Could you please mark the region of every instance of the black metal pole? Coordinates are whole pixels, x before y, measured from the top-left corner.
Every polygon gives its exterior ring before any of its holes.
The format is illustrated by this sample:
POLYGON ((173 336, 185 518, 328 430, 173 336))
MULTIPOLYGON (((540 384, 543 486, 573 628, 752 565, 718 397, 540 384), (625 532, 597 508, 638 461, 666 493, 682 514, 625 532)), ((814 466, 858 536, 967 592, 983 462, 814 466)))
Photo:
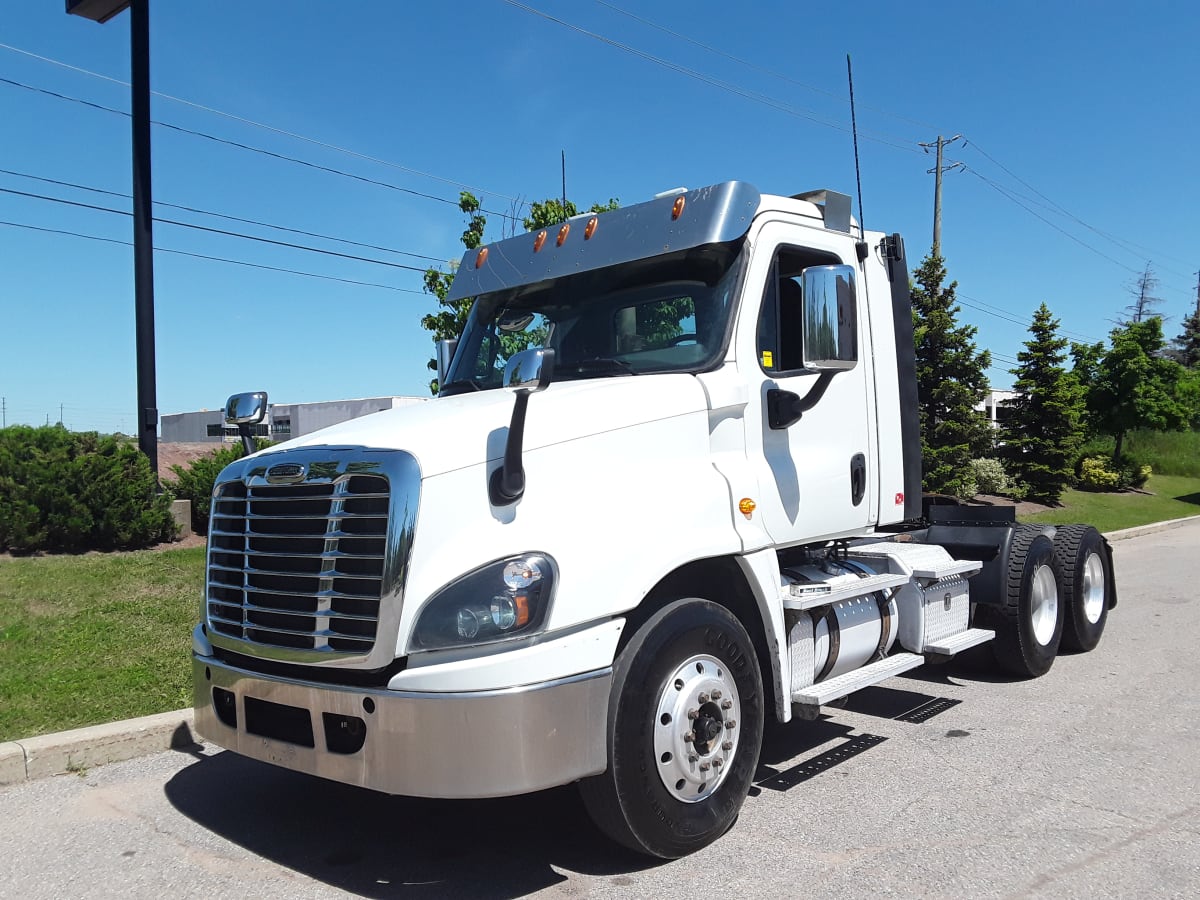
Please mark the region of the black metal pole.
POLYGON ((157 435, 158 417, 156 395, 153 263, 150 104, 149 0, 131 0, 131 90, 132 112, 135 311, 138 410, 137 419, 139 449, 147 456, 153 472, 158 475, 157 435))

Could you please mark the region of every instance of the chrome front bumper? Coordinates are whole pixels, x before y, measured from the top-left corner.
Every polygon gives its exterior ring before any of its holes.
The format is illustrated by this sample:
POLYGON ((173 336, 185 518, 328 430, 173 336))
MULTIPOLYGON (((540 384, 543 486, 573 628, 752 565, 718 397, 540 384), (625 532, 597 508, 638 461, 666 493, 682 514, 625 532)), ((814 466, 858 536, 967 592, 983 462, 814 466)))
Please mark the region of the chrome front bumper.
POLYGON ((238 669, 210 657, 193 655, 195 726, 201 737, 245 756, 306 773, 391 794, 441 798, 478 798, 522 794, 563 784, 605 771, 607 719, 612 672, 608 668, 554 681, 503 690, 453 693, 398 691, 374 688, 351 688, 282 680, 238 669))

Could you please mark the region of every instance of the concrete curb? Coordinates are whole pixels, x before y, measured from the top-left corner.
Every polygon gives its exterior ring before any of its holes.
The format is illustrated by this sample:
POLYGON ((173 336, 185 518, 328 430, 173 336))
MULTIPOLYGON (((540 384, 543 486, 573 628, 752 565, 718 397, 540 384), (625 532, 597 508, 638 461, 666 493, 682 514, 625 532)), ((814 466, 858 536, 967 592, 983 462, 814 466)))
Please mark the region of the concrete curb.
MULTIPOLYGON (((0 744, 0 786, 56 775, 175 748, 193 746, 198 743, 193 733, 193 710, 189 708, 140 718, 89 727, 0 744)), ((1118 530, 1104 535, 1111 541, 1118 541, 1167 530, 1200 521, 1200 515, 1118 530)))
POLYGON ((0 785, 6 785, 130 759, 143 755, 169 749, 196 745, 197 741, 193 734, 193 710, 189 708, 133 719, 93 726, 6 743, 0 743, 0 785))
POLYGON ((1172 529, 1194 522, 1200 522, 1200 515, 1177 519, 1162 521, 1106 533, 1105 536, 1110 542, 1123 540, 1172 529))

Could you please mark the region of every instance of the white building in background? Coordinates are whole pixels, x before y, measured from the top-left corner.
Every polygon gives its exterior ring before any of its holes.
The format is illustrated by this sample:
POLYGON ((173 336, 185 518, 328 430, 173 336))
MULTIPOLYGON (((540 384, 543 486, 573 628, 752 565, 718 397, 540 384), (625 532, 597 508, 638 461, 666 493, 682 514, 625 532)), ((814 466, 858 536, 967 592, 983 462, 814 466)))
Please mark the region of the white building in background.
MULTIPOLYGON (((304 435, 338 423, 388 409, 424 402, 428 398, 416 397, 390 396, 384 397, 292 404, 270 404, 266 421, 254 427, 254 434, 279 442, 304 435)), ((162 417, 160 440, 164 442, 236 442, 238 437, 237 427, 224 424, 223 410, 217 409, 166 415, 162 417)))
POLYGON ((998 423, 1006 417, 1007 413, 1003 405, 1015 398, 1016 392, 1009 390, 1003 390, 991 389, 983 401, 975 405, 975 409, 985 413, 994 427, 998 427, 998 423))

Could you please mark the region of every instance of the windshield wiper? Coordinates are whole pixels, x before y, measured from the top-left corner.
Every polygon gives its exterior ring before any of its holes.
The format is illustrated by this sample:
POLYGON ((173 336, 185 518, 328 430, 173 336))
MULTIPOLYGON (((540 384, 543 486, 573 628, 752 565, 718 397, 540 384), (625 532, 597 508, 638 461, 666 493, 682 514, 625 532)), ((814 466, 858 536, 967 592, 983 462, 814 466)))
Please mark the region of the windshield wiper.
POLYGON ((616 375, 636 374, 630 363, 624 360, 613 358, 592 358, 580 360, 573 364, 580 374, 587 374, 591 373, 600 374, 616 375))
POLYGON ((467 392, 467 388, 473 391, 479 391, 483 390, 482 386, 473 380, 465 379, 448 382, 446 385, 439 385, 439 395, 453 395, 467 392))

